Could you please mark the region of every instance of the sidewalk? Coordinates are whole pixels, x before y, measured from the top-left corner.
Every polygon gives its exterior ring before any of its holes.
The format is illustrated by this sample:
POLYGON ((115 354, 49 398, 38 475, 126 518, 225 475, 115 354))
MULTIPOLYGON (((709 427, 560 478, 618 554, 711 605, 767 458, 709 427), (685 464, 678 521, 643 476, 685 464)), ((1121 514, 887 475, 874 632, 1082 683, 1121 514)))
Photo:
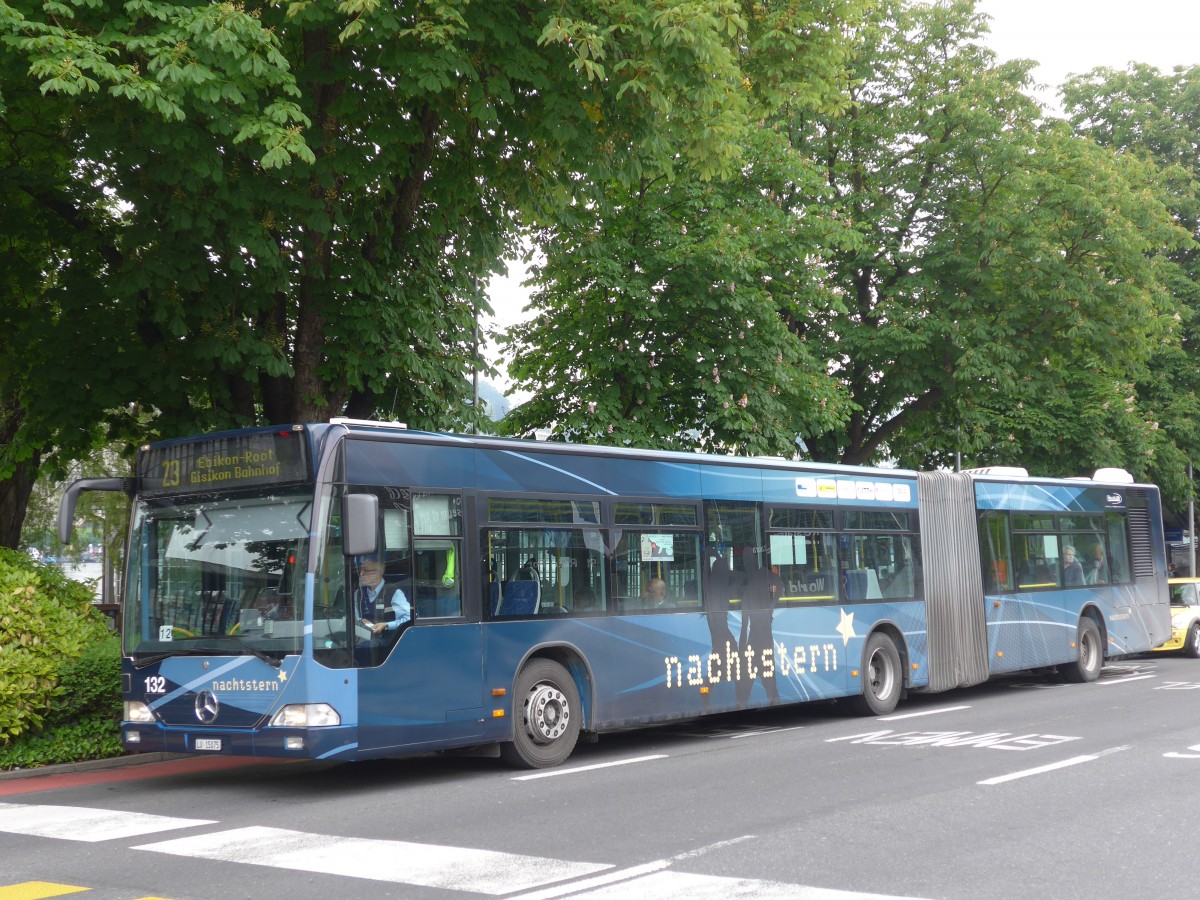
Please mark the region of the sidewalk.
POLYGON ((103 759, 51 765, 25 769, 0 770, 0 781, 4 781, 67 774, 101 771, 123 768, 134 765, 166 761, 188 756, 186 754, 154 752, 142 754, 131 754, 103 759))

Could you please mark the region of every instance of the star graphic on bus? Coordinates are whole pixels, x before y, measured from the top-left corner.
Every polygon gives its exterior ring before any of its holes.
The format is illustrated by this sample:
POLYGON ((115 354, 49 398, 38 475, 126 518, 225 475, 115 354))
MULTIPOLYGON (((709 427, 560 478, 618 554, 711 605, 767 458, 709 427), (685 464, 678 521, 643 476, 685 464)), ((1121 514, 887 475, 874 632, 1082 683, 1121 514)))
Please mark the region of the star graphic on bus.
POLYGON ((848 645, 850 639, 857 636, 854 630, 853 621, 854 613, 847 613, 844 609, 840 609, 840 619, 839 624, 835 630, 842 635, 844 647, 848 645))

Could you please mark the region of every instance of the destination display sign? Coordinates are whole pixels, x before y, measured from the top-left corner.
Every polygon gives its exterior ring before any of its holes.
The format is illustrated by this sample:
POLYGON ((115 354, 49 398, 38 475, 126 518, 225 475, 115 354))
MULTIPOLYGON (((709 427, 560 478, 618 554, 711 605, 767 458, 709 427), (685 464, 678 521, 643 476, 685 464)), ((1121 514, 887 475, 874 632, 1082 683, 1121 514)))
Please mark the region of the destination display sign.
POLYGON ((309 474, 304 433, 296 430, 235 434, 160 447, 145 448, 139 455, 138 466, 139 491, 144 494, 173 493, 233 489, 261 485, 307 481, 309 474))

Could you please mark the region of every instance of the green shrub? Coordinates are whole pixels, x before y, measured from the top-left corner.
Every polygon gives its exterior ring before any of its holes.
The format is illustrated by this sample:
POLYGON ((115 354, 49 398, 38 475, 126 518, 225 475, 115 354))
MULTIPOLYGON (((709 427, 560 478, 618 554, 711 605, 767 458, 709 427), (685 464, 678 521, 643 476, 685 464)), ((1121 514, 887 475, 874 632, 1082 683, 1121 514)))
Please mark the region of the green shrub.
POLYGON ((46 719, 46 727, 59 726, 74 720, 96 715, 107 716, 115 722, 119 721, 122 710, 121 681, 121 655, 119 637, 107 632, 102 640, 87 647, 78 659, 64 660, 60 668, 51 710, 46 719))
POLYGON ((78 659, 66 659, 61 662, 51 704, 41 729, 24 733, 0 748, 0 769, 22 768, 113 757, 123 754, 119 731, 122 703, 120 684, 121 655, 119 638, 110 634, 101 641, 88 647, 78 659))
POLYGON ((25 734, 0 749, 0 769, 31 768, 40 766, 119 756, 124 752, 119 735, 119 723, 110 716, 94 715, 40 732, 25 734))
MULTIPOLYGON (((106 656, 116 653, 118 669, 112 685, 119 692, 119 653, 115 650, 103 616, 92 606, 90 588, 67 578, 56 568, 35 563, 22 553, 0 548, 0 749, 10 744, 14 739, 39 732, 63 697, 56 689, 62 677, 88 678, 76 670, 76 664, 96 645, 109 643, 109 650, 96 650, 87 667, 103 667, 106 656)), ((96 683, 85 690, 87 708, 98 708, 108 687, 96 683)), ((76 680, 74 690, 81 689, 76 680)))

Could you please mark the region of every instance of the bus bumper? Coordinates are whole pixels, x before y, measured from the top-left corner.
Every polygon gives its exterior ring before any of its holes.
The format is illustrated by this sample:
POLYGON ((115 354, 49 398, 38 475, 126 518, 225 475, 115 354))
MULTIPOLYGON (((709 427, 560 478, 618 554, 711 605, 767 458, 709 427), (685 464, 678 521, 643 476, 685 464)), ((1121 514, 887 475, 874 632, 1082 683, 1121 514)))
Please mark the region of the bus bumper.
POLYGON ((127 722, 121 724, 121 741, 126 753, 166 752, 199 755, 287 758, 297 759, 355 759, 357 752, 356 729, 352 727, 300 728, 274 728, 252 731, 177 728, 127 722))

